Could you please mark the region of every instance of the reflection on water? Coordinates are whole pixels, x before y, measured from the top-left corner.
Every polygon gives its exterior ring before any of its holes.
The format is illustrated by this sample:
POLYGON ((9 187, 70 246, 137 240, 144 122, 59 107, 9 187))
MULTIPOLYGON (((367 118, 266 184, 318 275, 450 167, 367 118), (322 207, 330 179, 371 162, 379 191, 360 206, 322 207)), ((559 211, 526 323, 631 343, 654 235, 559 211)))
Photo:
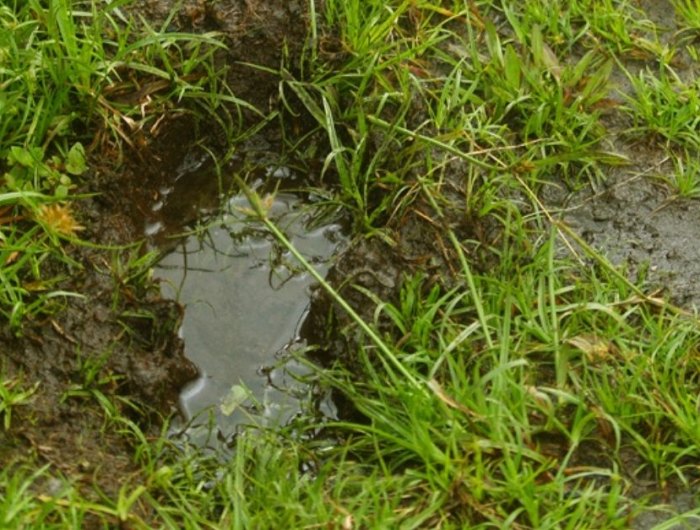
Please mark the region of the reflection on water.
MULTIPOLYGON (((237 196, 230 200, 223 213, 206 228, 192 235, 162 260, 156 270, 156 276, 162 279, 163 296, 179 299, 185 306, 185 317, 181 331, 186 353, 200 368, 202 376, 182 392, 182 409, 191 419, 206 410, 213 415, 222 435, 228 437, 239 422, 248 422, 252 404, 257 401, 256 414, 270 422, 284 421, 296 412, 298 405, 290 394, 308 392, 307 386, 296 380, 305 370, 291 361, 282 361, 289 349, 299 347, 298 332, 309 302, 309 289, 313 281, 286 250, 278 246, 259 224, 246 218, 247 201, 237 196), (247 388, 253 395, 245 394, 247 388)), ((327 262, 341 237, 339 227, 335 224, 307 230, 308 214, 299 200, 291 195, 278 195, 269 212, 295 245, 322 273, 326 272, 327 262)), ((202 414, 200 422, 207 423, 207 414, 202 414)))

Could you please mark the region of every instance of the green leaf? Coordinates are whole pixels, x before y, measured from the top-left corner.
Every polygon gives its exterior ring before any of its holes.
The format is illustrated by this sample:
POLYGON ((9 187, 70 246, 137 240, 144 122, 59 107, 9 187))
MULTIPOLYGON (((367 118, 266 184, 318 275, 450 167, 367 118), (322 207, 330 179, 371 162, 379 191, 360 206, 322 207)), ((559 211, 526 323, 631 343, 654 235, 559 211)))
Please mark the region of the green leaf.
POLYGON ((64 185, 61 185, 57 186, 54 192, 54 196, 59 199, 64 199, 68 197, 69 191, 68 187, 64 185))
POLYGON ((242 385, 233 385, 226 396, 221 400, 220 407, 221 413, 228 417, 247 400, 250 394, 250 391, 242 385))
POLYGON ((7 158, 8 163, 11 165, 17 164, 24 167, 33 168, 43 160, 43 153, 42 149, 38 147, 24 148, 17 146, 11 146, 9 154, 7 158))
POLYGON ((72 146, 68 153, 65 167, 67 172, 73 175, 80 175, 84 173, 87 167, 86 164, 85 153, 83 145, 78 142, 72 146))
POLYGON ((507 45, 505 49, 505 58, 504 71, 507 82, 510 88, 517 90, 519 90, 521 85, 521 70, 522 72, 521 60, 511 45, 507 45))

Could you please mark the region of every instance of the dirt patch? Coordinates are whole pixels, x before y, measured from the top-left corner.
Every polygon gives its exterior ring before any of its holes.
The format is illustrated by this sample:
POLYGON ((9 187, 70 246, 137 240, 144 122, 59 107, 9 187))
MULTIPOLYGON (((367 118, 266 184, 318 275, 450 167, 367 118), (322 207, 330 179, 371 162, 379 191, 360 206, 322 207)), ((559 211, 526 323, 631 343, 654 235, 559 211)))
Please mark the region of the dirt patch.
MULTIPOLYGON (((127 282, 115 276, 109 261, 120 259, 119 252, 109 253, 78 248, 73 251, 80 258, 81 270, 72 272, 63 289, 82 294, 83 298, 68 298, 64 307, 52 317, 36 322, 25 323, 22 337, 16 337, 7 330, 2 333, 4 376, 17 377, 26 385, 38 385, 30 402, 13 413, 11 431, 2 433, 5 449, 0 457, 5 462, 30 453, 72 477, 94 482, 108 492, 118 486, 114 481, 115 474, 135 471, 126 440, 107 427, 110 408, 99 404, 102 397, 128 417, 132 417, 148 432, 153 421, 157 424, 158 414, 172 414, 176 405, 178 388, 197 375, 196 368, 184 358, 176 333, 181 315, 178 306, 159 299, 142 284, 127 282)), ((86 214, 95 204, 82 203, 82 213, 86 214)), ((105 233, 115 232, 114 226, 105 227, 105 233)), ((99 222, 92 229, 100 230, 99 222)))
POLYGON ((645 160, 627 168, 614 170, 602 188, 596 192, 590 190, 578 194, 566 204, 565 220, 596 248, 602 250, 614 264, 625 266, 632 278, 646 279, 650 291, 660 289, 677 304, 687 307, 700 305, 700 287, 696 281, 700 268, 700 251, 695 244, 700 228, 700 212, 697 207, 697 200, 674 197, 662 183, 659 177, 671 170, 667 157, 659 152, 638 147, 630 150, 634 160, 645 160), (659 178, 654 184, 653 177, 659 178))

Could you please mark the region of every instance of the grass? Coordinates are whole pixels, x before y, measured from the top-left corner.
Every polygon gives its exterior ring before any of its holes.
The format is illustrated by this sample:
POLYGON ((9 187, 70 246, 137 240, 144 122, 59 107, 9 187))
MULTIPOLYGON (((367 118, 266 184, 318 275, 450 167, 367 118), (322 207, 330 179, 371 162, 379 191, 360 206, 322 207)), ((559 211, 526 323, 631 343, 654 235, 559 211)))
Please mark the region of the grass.
POLYGON ((36 389, 36 385, 32 388, 24 388, 20 380, 8 378, 2 375, 0 382, 0 412, 3 419, 2 424, 5 431, 10 429, 12 421, 12 412, 14 408, 26 403, 30 400, 32 395, 36 389))
MULTIPOLYGON (((300 138, 289 137, 289 150, 323 158, 323 196, 351 216, 354 236, 400 246, 403 223, 427 217, 431 236, 422 249, 433 249, 422 270, 407 270, 395 299, 386 300, 361 286, 335 286, 316 278, 346 318, 350 349, 342 362, 314 371, 314 384, 343 393, 363 419, 302 417, 274 431, 254 427, 237 436, 234 454, 213 456, 144 435, 132 421, 114 412, 110 419, 131 442, 142 473, 114 495, 88 499, 53 469, 17 466, 0 470, 0 527, 75 528, 94 523, 140 528, 631 528, 638 515, 666 510, 652 493, 696 490, 700 445, 698 354, 700 331, 696 315, 651 294, 642 276, 634 283, 561 221, 540 201, 540 194, 552 181, 569 190, 601 185, 612 166, 628 162, 620 140, 642 142, 673 159, 674 173, 665 182, 678 197, 696 197, 696 84, 682 81, 670 59, 683 52, 661 38, 667 30, 629 1, 519 2, 329 1, 311 22, 312 41, 302 77, 280 70, 280 88, 288 111, 308 113, 315 125, 300 138), (620 104, 612 79, 614 73, 628 76, 632 88, 620 104), (363 294, 371 311, 349 305, 346 288, 363 294), (629 125, 616 132, 606 125, 612 114, 629 125), (640 59, 648 62, 638 75, 629 73, 640 59), (641 481, 655 485, 639 493, 641 481)), ((93 10, 56 18, 56 25, 5 7, 0 20, 19 28, 10 49, 16 61, 4 101, 21 108, 1 130, 18 134, 0 150, 13 177, 0 199, 10 215, 25 215, 66 196, 77 178, 68 167, 82 168, 79 137, 49 125, 89 119, 64 102, 87 97, 92 116, 115 143, 125 141, 122 127, 98 95, 120 69, 91 64, 105 27, 72 33, 93 10), (81 59, 53 99, 24 101, 23 65, 44 53, 27 47, 32 35, 50 51, 81 59)), ((52 233, 47 222, 3 223, 3 306, 15 326, 58 294, 47 288, 39 298, 29 297, 26 278, 43 282, 39 264, 51 255, 74 267, 61 245, 67 233, 52 233)), ((162 102, 188 95, 214 108, 234 96, 199 90, 188 77, 198 59, 182 64, 187 43, 216 46, 209 39, 156 33, 143 40, 113 38, 119 51, 137 53, 142 67, 112 51, 109 59, 159 79, 177 79, 162 102)), ((0 384, 0 409, 6 429, 11 428, 11 412, 32 394, 13 379, 0 384)), ((242 182, 256 217, 310 272, 314 271, 266 215, 264 202, 242 182)), ((675 2, 679 32, 698 30, 691 2, 675 2)), ((690 506, 656 527, 697 526, 700 510, 690 506)), ((143 262, 120 265, 124 276, 145 274, 143 262)), ((85 388, 100 386, 94 368, 85 365, 85 388)), ((52 86, 51 74, 37 67, 38 84, 52 86)), ((104 13, 111 30, 122 27, 104 13)))
POLYGON ((630 133, 658 136, 671 143, 697 149, 697 115, 698 101, 697 88, 693 86, 688 86, 680 81, 671 68, 661 70, 658 76, 652 75, 650 71, 643 72, 637 77, 629 78, 635 92, 633 96, 628 96, 629 106, 629 111, 635 123, 630 133))
POLYGON ((180 111, 216 117, 218 124, 234 136, 238 122, 225 103, 239 103, 233 95, 212 85, 221 78, 214 65, 214 52, 224 46, 212 34, 190 35, 160 32, 147 27, 137 36, 133 24, 125 24, 120 8, 125 2, 114 2, 105 10, 93 2, 35 1, 9 3, 0 6, 0 56, 3 64, 0 75, 0 169, 4 183, 0 195, 0 238, 3 242, 0 258, 3 264, 0 312, 19 333, 23 321, 54 310, 53 299, 67 295, 53 287, 61 280, 41 272, 47 262, 56 263, 71 275, 78 266, 62 251, 63 241, 77 242, 80 227, 65 201, 71 198, 86 177, 88 155, 97 149, 119 161, 125 145, 131 145, 148 129, 154 130, 176 101, 180 111), (142 101, 130 102, 123 95, 142 94, 142 101))

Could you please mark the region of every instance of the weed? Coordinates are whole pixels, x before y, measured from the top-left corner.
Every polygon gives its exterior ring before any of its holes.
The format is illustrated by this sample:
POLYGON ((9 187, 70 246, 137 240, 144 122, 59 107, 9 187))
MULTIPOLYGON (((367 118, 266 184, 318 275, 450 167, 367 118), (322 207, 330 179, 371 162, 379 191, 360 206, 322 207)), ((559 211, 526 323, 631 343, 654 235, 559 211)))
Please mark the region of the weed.
POLYGON ((698 133, 698 112, 700 105, 697 87, 683 83, 670 68, 661 70, 658 77, 645 70, 637 76, 629 76, 635 95, 623 95, 627 101, 626 110, 633 119, 633 125, 629 132, 636 135, 645 134, 663 140, 669 144, 694 149, 700 145, 698 133))
POLYGON ((700 196, 700 166, 695 156, 686 151, 680 155, 673 156, 673 173, 667 177, 661 176, 661 180, 668 184, 675 197, 686 198, 696 198, 700 196))
POLYGON ((22 388, 22 382, 18 379, 6 379, 4 375, 0 375, 0 414, 3 418, 3 426, 6 431, 10 429, 12 417, 12 412, 14 408, 28 402, 37 389, 38 384, 28 389, 22 388))

